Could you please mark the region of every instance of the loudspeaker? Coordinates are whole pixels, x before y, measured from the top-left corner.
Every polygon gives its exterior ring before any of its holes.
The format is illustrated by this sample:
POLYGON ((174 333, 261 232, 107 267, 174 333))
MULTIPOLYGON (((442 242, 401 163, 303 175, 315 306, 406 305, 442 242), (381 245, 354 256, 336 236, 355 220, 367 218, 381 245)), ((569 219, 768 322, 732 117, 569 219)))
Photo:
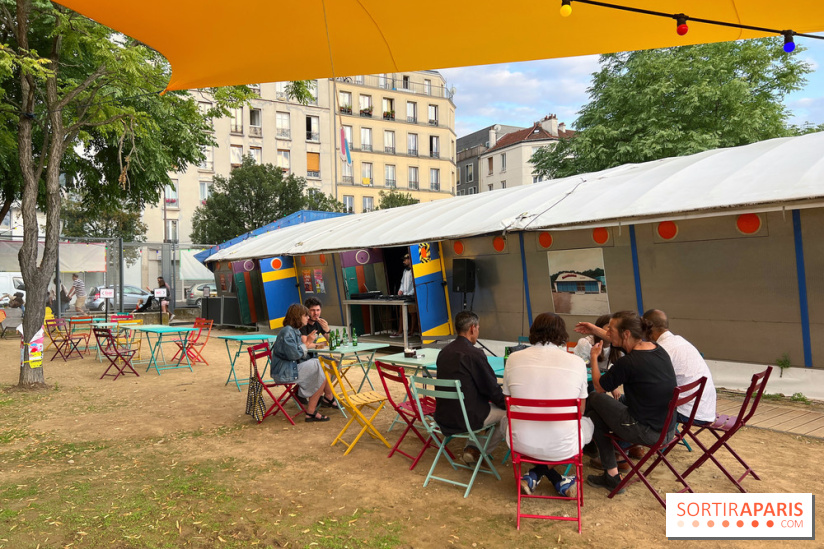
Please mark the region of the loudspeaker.
POLYGON ((453 261, 453 292, 475 292, 475 262, 471 259, 455 258, 453 261))

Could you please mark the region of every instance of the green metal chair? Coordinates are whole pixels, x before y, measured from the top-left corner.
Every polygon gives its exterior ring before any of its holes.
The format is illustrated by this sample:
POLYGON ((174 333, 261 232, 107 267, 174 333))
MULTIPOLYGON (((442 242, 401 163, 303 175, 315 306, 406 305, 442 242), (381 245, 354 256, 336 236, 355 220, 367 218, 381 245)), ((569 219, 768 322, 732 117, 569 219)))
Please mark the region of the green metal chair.
POLYGON ((463 416, 465 425, 469 425, 461 384, 459 380, 447 380, 413 376, 411 388, 418 411, 431 440, 439 448, 423 485, 425 488, 432 479, 467 488, 463 496, 467 498, 479 472, 493 474, 499 481, 501 478, 487 452, 488 443, 495 428, 495 423, 477 430, 450 435, 445 435, 432 417, 425 415, 421 400, 425 397, 440 399, 458 400, 463 416), (446 447, 452 439, 465 439, 479 449, 482 457, 473 467, 458 462, 451 457, 446 447), (468 484, 433 475, 439 460, 444 455, 454 470, 461 468, 473 471, 468 484), (489 467, 481 467, 485 461, 489 467))

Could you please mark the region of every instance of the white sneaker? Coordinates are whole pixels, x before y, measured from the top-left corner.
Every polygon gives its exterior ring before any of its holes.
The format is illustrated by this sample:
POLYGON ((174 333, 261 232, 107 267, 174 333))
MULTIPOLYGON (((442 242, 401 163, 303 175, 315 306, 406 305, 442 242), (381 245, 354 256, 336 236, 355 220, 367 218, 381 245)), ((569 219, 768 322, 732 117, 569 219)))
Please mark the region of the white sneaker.
POLYGON ((171 322, 175 317, 175 315, 174 314, 170 314, 169 319, 169 323, 171 323, 171 322))

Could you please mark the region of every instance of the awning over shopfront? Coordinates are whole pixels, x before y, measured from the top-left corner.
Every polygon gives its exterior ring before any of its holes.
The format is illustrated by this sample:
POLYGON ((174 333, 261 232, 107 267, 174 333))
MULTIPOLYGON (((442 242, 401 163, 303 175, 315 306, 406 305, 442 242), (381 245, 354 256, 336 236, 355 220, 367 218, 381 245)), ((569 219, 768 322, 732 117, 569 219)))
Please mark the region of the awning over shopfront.
POLYGON ((386 247, 523 230, 555 230, 624 225, 657 221, 820 206, 824 205, 824 132, 797 137, 775 139, 734 148, 713 150, 693 155, 622 166, 596 173, 586 174, 530 185, 320 221, 270 232, 219 251, 207 260, 229 260, 340 251, 368 247, 386 247))

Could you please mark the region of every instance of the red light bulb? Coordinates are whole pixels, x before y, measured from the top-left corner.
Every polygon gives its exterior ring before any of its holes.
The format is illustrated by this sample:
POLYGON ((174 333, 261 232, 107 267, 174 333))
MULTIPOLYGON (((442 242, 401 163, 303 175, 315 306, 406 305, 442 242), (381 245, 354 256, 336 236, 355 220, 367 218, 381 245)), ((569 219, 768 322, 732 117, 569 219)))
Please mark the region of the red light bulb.
POLYGON ((687 34, 689 30, 689 28, 687 24, 686 23, 682 23, 677 26, 676 30, 678 35, 683 36, 687 34))

